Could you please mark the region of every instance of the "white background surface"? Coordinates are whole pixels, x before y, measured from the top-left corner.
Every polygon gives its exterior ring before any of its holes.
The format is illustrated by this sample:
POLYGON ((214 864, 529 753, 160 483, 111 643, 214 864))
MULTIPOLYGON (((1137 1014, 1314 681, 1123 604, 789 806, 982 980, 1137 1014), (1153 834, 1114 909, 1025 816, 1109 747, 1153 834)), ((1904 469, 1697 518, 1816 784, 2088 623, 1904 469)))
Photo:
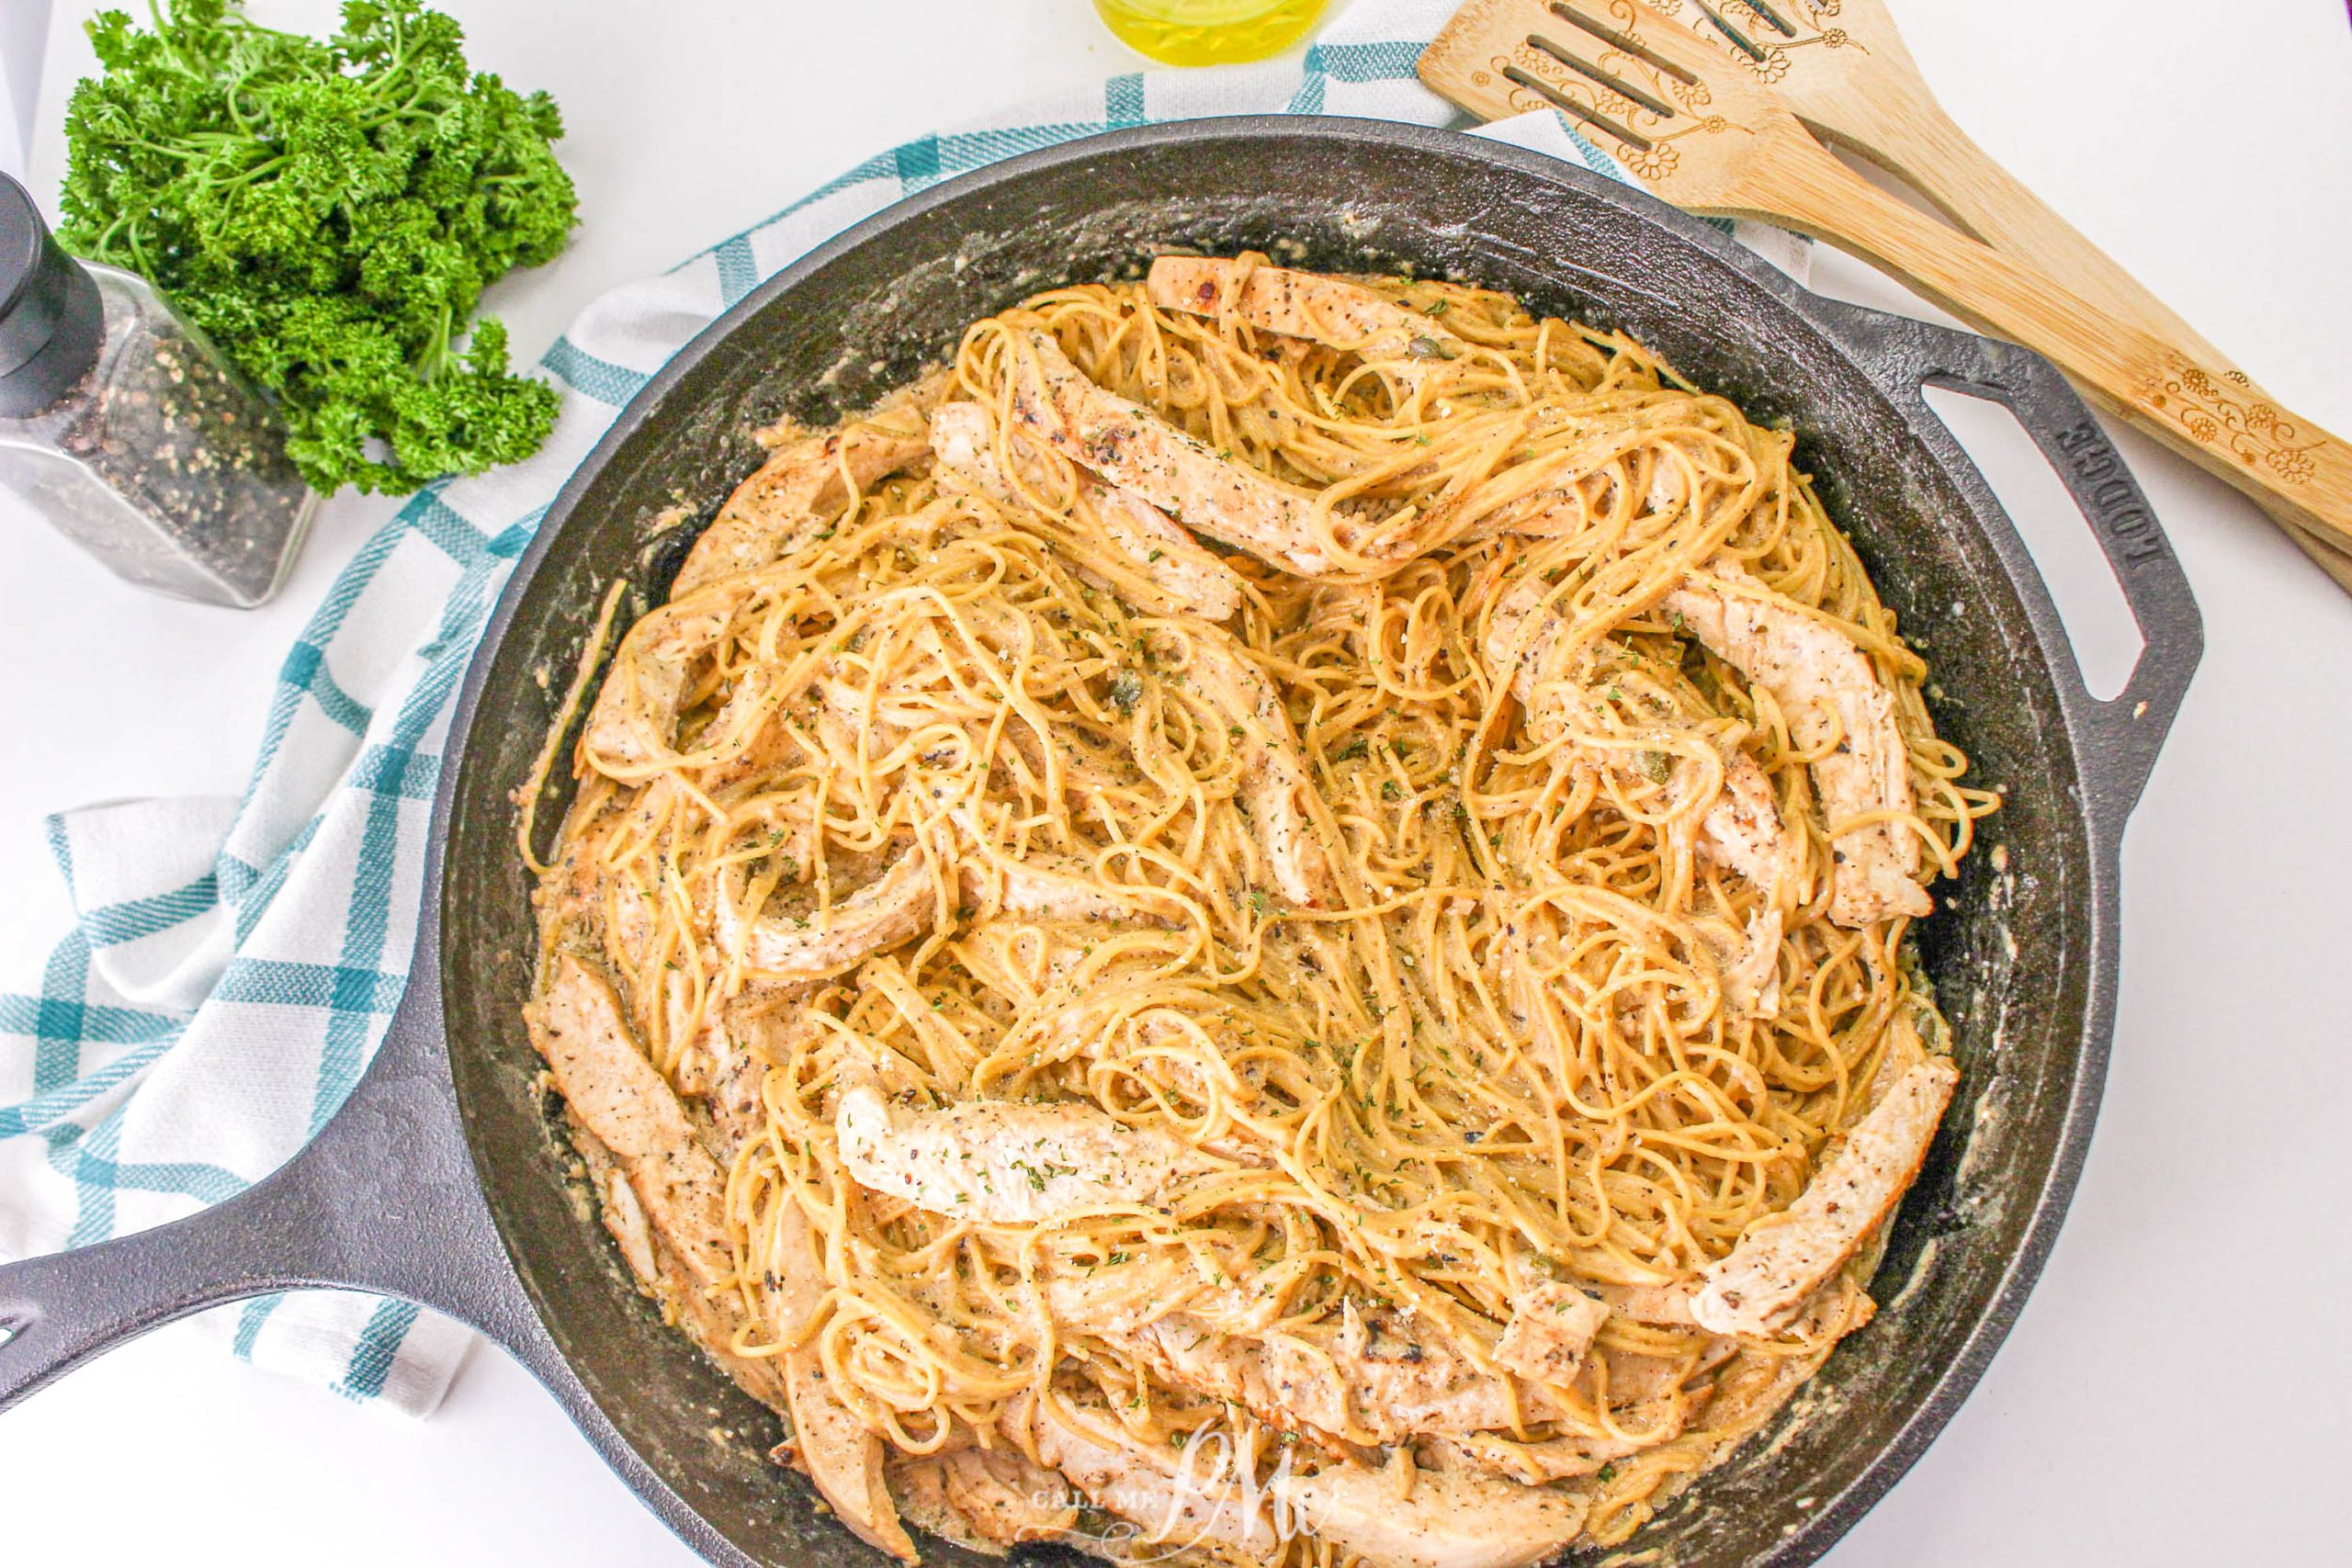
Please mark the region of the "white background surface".
MULTIPOLYGON (((2110 1089, 2079 1198, 2038 1292, 1981 1387, 1937 1446, 1829 1558, 1836 1568, 2345 1562, 2344 1478, 2352 1472, 2352 1338, 2339 1323, 2352 1287, 2342 1195, 2352 1184, 2344 993, 2352 934, 2343 869, 2352 863, 2352 605, 2233 493, 2128 434, 2120 439, 2197 585, 2211 647, 2128 843, 2120 1015, 2110 1089)), ((1914 51, 1953 113, 1990 149, 2305 416, 2352 432, 2352 34, 2340 0, 1893 0, 1914 51)), ((684 1565, 689 1555, 610 1477, 546 1396, 498 1352, 477 1349, 435 1419, 409 1425, 249 1371, 181 1328, 115 1353, 0 1419, 0 1523, 9 1562, 236 1563, 684 1565)), ((469 24, 476 64, 560 97, 587 223, 563 259, 498 291, 525 363, 598 290, 674 261, 897 140, 1017 99, 1134 67, 1080 0, 904 0, 891 5, 771 0, 442 0, 469 24)), ((3 497, 0 505, 0 980, 27 981, 68 916, 39 827, 45 811, 120 795, 236 791, 244 780, 274 668, 335 569, 389 506, 347 496, 328 506, 299 573, 276 606, 247 615, 183 606, 122 588, 3 497)), ((1968 409, 1964 430, 2070 607, 2101 603, 2100 569, 2058 490, 2004 419, 1968 409)), ((38 192, 54 190, 63 92, 85 67, 86 0, 55 0, 32 159, 38 192)), ((1855 264, 1822 257, 1817 288, 1898 309, 1908 298, 1855 264)), ((2112 616, 2074 623, 2110 687, 2132 650, 2112 616)), ((319 27, 328 0, 250 0, 259 20, 319 27)), ((0 0, 9 25, 45 0, 0 0)))

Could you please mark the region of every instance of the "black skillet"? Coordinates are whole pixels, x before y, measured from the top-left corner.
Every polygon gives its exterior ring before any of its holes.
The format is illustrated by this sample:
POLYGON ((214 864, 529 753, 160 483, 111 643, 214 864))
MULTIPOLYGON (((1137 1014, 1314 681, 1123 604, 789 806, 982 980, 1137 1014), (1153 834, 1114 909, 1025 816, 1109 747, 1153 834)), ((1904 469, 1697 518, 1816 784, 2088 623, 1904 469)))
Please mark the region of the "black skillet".
POLYGON ((680 1340, 631 1289, 573 1181, 520 1021, 534 941, 511 800, 553 715, 537 671, 571 670, 605 584, 625 573, 657 595, 694 531, 656 522, 680 502, 703 520, 758 455, 744 432, 786 412, 816 420, 866 401, 949 350, 962 324, 1046 285, 1130 274, 1159 246, 1263 250, 1320 268, 1420 271, 1513 291, 1536 308, 1626 330, 1760 419, 1784 419, 1887 600, 1934 660, 1937 722, 2007 799, 1988 835, 2007 845, 2007 874, 1975 854, 1919 935, 1966 1070, 1958 1108, 1895 1228, 1873 1292, 1886 1305, 1777 1424, 1670 1506, 1634 1540, 1689 1568, 1812 1562, 1899 1477, 1953 1414, 2014 1320, 2057 1231, 2083 1161, 2111 1045, 2121 833, 2202 649, 2199 616, 2169 546, 2100 428, 2049 365, 2028 351, 1813 297, 1698 220, 1562 163, 1464 136, 1366 121, 1276 117, 1176 123, 1069 142, 946 182, 855 227, 763 285, 678 355, 628 409, 558 498, 492 619, 457 706, 436 807, 421 937, 407 997, 371 1069, 318 1139, 272 1177, 201 1215, 121 1240, 0 1269, 0 1407, 116 1342, 206 1305, 298 1286, 368 1289, 422 1302, 479 1328, 534 1371, 644 1502, 712 1562, 835 1565, 876 1560, 761 1456, 778 1427, 680 1340), (1929 383, 2007 403, 2064 478, 2118 578, 2147 644, 2124 692, 2107 703, 2087 694, 2053 606, 2011 524, 1919 393, 1929 383))

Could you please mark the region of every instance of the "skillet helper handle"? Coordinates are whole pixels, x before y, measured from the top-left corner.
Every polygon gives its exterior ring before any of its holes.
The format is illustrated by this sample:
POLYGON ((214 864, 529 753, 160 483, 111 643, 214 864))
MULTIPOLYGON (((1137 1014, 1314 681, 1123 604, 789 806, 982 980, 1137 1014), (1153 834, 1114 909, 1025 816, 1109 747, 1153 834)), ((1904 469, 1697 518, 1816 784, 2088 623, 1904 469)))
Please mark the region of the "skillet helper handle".
POLYGON ((249 1189, 193 1216, 124 1237, 0 1266, 0 1412, 103 1351, 157 1326, 211 1306, 292 1288, 356 1289, 414 1300, 511 1340, 518 1311, 527 1313, 472 1173, 438 1041, 438 1002, 413 986, 375 1061, 341 1111, 284 1166, 249 1189))
MULTIPOLYGON (((2203 651, 2202 619, 2185 573, 2134 478, 2097 419, 2059 370, 2037 353, 2007 343, 1851 306, 1838 306, 1833 329, 1896 395, 1916 404, 1915 415, 1941 427, 1919 390, 1929 384, 1991 399, 2008 407, 2059 477, 2088 525, 2126 601, 2144 645, 2121 693, 2104 702, 2090 695, 2072 650, 2058 665, 2064 699, 2089 716, 2086 788, 2094 819, 2117 836, 2142 792, 2203 651)), ((2026 556, 2023 541, 2012 532, 2006 546, 2026 556)), ((2053 605, 2044 605, 2053 624, 2064 626, 2053 605)))

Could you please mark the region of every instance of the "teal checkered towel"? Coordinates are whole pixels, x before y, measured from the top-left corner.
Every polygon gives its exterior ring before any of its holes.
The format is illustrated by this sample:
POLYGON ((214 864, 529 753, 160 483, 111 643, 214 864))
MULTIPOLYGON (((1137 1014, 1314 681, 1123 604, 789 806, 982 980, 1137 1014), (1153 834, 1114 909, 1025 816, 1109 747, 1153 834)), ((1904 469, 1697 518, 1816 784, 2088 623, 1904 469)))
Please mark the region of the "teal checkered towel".
MULTIPOLYGON (((562 413, 546 450, 526 464, 420 492, 345 567, 287 660, 273 692, 263 749, 244 797, 129 801, 53 817, 49 834, 79 917, 30 992, 0 992, 0 1258, 77 1246, 169 1221, 232 1194, 282 1163, 334 1113, 367 1065, 402 992, 416 927, 422 863, 450 700, 504 578, 556 491, 631 396, 671 355, 763 278, 858 220, 916 190, 1001 158, 1114 128, 1234 112, 1333 114, 1444 126, 1457 117, 1413 78, 1414 61, 1456 0, 1360 0, 1298 62, 1114 78, 1098 94, 1057 99, 891 149, 663 276, 617 288, 593 304, 541 361, 563 392, 562 413)), ((263 1299, 208 1314, 240 1357, 325 1383, 347 1397, 422 1416, 436 1404, 469 1341, 465 1331, 403 1303, 316 1292, 263 1299)), ((1615 175, 1611 161, 1547 112, 1486 131, 1615 175)), ((1802 258, 1786 237, 1765 230, 1757 243, 1785 266, 1802 258)))

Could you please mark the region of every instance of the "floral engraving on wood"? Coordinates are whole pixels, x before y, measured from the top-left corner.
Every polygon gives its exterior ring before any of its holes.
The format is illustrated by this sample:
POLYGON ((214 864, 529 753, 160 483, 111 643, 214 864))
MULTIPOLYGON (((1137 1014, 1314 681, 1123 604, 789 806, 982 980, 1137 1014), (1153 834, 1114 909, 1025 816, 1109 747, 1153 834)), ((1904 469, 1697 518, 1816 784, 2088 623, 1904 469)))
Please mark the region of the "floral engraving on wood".
POLYGON ((2198 442, 2226 451, 2249 467, 2258 465, 2290 485, 2308 482, 2315 467, 2310 453, 2323 443, 2320 439, 2302 440, 2303 431, 2268 402, 2253 394, 2245 374, 2232 369, 2219 378, 2177 355, 2169 355, 2143 389, 2143 400, 2198 442))

